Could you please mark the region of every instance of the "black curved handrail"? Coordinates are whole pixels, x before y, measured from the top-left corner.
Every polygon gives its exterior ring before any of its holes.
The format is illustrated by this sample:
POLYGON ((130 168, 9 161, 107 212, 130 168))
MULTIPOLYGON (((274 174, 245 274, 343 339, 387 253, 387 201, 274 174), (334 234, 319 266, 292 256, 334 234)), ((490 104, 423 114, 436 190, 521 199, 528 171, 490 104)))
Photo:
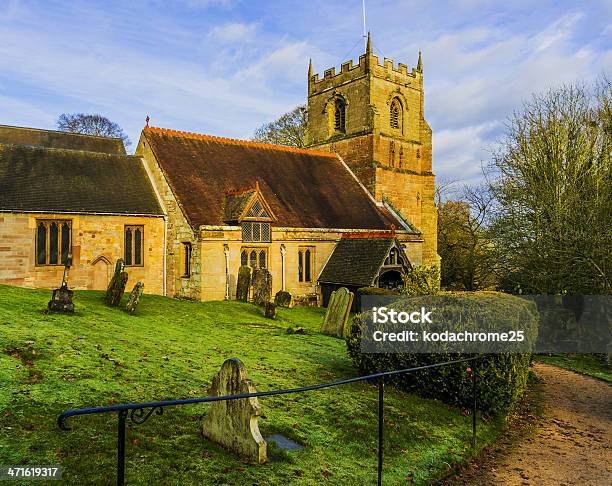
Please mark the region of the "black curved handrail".
MULTIPOLYGON (((125 424, 128 417, 134 424, 139 425, 147 421, 153 414, 162 415, 164 407, 192 404, 281 395, 300 393, 365 381, 376 381, 378 386, 378 437, 379 441, 378 454, 378 485, 382 485, 383 429, 384 380, 386 377, 446 366, 461 363, 474 362, 482 357, 478 356, 466 358, 399 370, 384 372, 321 384, 291 389, 275 390, 246 394, 148 402, 69 410, 64 412, 58 416, 57 421, 59 428, 67 431, 72 429, 65 424, 70 417, 83 415, 118 412, 118 451, 117 484, 124 485, 125 459, 125 424)), ((475 447, 476 441, 476 370, 474 365, 471 371, 473 388, 472 425, 472 446, 475 447)))

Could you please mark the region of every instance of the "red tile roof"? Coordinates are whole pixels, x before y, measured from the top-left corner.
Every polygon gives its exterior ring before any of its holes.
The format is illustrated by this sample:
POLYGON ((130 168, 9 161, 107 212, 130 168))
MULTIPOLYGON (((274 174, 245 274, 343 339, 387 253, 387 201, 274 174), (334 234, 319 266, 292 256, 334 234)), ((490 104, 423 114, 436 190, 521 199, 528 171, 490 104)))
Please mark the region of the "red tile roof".
POLYGON ((251 187, 258 183, 262 194, 277 218, 273 226, 314 228, 373 229, 388 229, 391 224, 400 225, 388 211, 376 206, 334 153, 232 139, 146 126, 143 131, 144 139, 148 143, 192 226, 224 224, 226 192, 251 187))

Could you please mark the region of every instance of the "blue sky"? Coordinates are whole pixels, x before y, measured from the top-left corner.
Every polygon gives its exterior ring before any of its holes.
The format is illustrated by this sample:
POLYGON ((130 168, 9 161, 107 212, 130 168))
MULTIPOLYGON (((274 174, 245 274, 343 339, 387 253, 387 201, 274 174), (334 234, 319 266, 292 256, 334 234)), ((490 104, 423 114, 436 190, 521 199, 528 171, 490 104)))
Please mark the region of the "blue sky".
MULTIPOLYGON (((136 143, 146 115, 150 114, 152 125, 231 137, 249 138, 257 127, 305 101, 308 59, 312 57, 315 73, 357 56, 363 50, 361 0, 258 1, 248 0, 80 0, 0 0, 0 123, 54 129, 58 115, 65 112, 98 112, 119 123, 136 143)), ((366 0, 368 25, 377 54, 414 66, 419 50, 423 50, 426 116, 434 132, 434 169, 440 178, 476 182, 491 144, 503 135, 505 119, 532 93, 572 80, 590 82, 603 73, 612 72, 612 1, 498 1, 462 0, 450 1, 366 0)))

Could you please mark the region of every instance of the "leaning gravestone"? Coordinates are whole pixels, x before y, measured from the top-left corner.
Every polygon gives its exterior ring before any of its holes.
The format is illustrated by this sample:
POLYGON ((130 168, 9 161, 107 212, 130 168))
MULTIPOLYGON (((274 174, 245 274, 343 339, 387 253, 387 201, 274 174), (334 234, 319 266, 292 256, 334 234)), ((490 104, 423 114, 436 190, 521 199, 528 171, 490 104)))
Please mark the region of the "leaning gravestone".
POLYGON ((271 300, 272 290, 272 277, 270 273, 267 269, 258 269, 253 272, 253 302, 259 305, 264 305, 271 300))
POLYGON ((352 304, 355 295, 347 289, 343 287, 331 293, 324 320, 322 325, 321 332, 327 335, 339 337, 343 337, 345 329, 349 316, 352 304))
POLYGON ((277 311, 277 307, 275 303, 271 302, 266 302, 265 305, 265 317, 268 318, 272 319, 276 318, 277 311))
POLYGON ((125 291, 125 289, 128 279, 128 274, 124 271, 124 263, 122 259, 118 259, 116 263, 114 274, 108 286, 105 299, 107 304, 111 306, 118 306, 125 291))
POLYGON ((241 266, 239 270, 237 283, 236 296, 236 300, 245 302, 248 300, 249 290, 251 282, 251 271, 250 267, 246 266, 241 266))
MULTIPOLYGON (((261 414, 261 408, 256 397, 249 398, 212 402, 210 410, 204 419, 203 428, 204 436, 252 462, 263 463, 267 462, 267 445, 259 430, 258 419, 261 414)), ((224 362, 219 373, 213 378, 213 382, 209 392, 209 396, 224 396, 257 393, 254 384, 247 376, 246 368, 240 360, 235 357, 224 362)))
POLYGON ((138 305, 139 300, 143 293, 144 283, 142 282, 137 282, 131 292, 128 301, 126 305, 126 311, 133 315, 138 305))
POLYGON ((275 296, 274 302, 277 306, 289 308, 291 305, 292 297, 290 293, 286 291, 282 291, 277 292, 275 296))

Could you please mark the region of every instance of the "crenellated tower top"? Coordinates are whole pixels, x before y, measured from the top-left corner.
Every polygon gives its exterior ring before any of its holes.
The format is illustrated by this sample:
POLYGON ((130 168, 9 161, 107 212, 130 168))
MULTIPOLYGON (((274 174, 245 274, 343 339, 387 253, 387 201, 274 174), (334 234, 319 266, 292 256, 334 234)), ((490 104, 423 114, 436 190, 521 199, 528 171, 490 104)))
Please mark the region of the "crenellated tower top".
POLYGON ((382 63, 379 62, 379 57, 373 53, 371 37, 368 32, 368 38, 366 46, 366 52, 360 56, 357 64, 353 64, 353 60, 349 60, 341 64, 339 73, 336 71, 336 67, 332 67, 324 71, 322 79, 319 74, 313 74, 312 60, 310 60, 308 71, 308 89, 309 95, 316 92, 320 92, 343 83, 352 81, 359 76, 365 76, 368 74, 402 85, 418 83, 422 83, 422 64, 421 51, 419 54, 417 65, 409 70, 408 65, 401 63, 395 64, 393 60, 385 57, 382 63))

